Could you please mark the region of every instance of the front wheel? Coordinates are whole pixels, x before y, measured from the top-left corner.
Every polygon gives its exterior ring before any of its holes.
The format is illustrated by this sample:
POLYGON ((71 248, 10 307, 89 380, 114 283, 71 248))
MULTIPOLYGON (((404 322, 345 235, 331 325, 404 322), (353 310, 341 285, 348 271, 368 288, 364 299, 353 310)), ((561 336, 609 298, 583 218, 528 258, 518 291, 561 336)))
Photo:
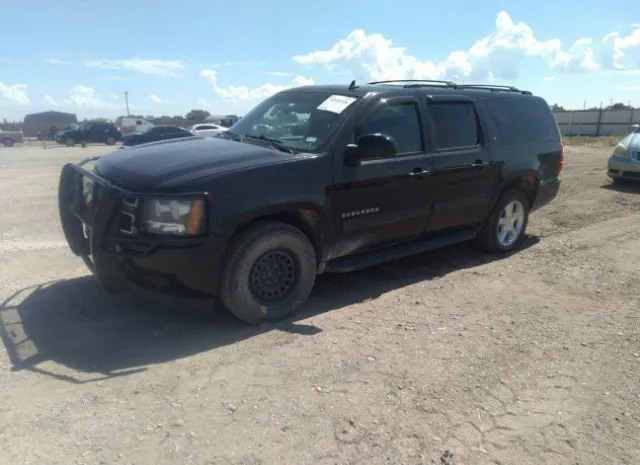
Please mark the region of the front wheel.
POLYGON ((14 140, 10 138, 5 138, 3 141, 4 146, 7 147, 12 147, 14 144, 14 140))
POLYGON ((298 229, 286 223, 271 221, 264 221, 251 226, 237 237, 232 243, 223 270, 220 289, 220 298, 225 307, 238 318, 250 324, 259 324, 277 321, 294 313, 305 303, 314 285, 317 272, 317 260, 314 247, 307 237, 298 229))
POLYGON ((524 192, 516 189, 512 189, 505 192, 499 200, 494 209, 486 220, 480 232, 477 237, 477 241, 480 246, 491 253, 503 253, 515 250, 521 243, 524 237, 528 221, 529 209, 530 209, 528 197, 524 192))
POLYGON ((75 144, 75 140, 73 138, 69 137, 65 139, 65 142, 66 146, 71 147, 73 147, 75 144))
POLYGON ((106 140, 105 141, 106 145, 113 145, 117 142, 116 141, 115 137, 111 136, 107 136, 106 140))

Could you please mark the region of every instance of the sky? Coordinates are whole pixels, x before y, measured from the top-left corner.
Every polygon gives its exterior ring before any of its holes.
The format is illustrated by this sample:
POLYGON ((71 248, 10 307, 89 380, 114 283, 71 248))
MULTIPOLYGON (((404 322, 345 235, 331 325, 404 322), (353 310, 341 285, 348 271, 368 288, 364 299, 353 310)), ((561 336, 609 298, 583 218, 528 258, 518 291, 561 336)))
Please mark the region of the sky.
POLYGON ((593 1, 543 0, 524 2, 458 0, 454 3, 419 0, 388 1, 376 0, 271 1, 159 0, 113 0, 106 2, 83 0, 30 1, 0 0, 3 18, 12 18, 0 25, 0 120, 20 120, 28 113, 50 110, 74 112, 79 118, 114 117, 125 114, 124 93, 128 92, 131 113, 147 115, 176 115, 198 107, 214 114, 243 114, 265 98, 280 90, 306 84, 344 83, 388 79, 435 79, 517 86, 544 97, 548 103, 576 109, 623 101, 640 107, 640 12, 630 0, 593 1))

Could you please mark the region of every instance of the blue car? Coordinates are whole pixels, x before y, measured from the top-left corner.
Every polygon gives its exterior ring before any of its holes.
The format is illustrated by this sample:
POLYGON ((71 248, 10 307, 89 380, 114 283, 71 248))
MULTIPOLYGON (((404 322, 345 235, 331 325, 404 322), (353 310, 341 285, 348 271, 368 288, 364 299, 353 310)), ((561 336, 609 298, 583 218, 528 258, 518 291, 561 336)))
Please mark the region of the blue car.
POLYGON ((636 124, 632 126, 632 132, 623 138, 615 147, 613 153, 608 160, 608 175, 614 182, 630 180, 640 181, 640 125, 636 124))

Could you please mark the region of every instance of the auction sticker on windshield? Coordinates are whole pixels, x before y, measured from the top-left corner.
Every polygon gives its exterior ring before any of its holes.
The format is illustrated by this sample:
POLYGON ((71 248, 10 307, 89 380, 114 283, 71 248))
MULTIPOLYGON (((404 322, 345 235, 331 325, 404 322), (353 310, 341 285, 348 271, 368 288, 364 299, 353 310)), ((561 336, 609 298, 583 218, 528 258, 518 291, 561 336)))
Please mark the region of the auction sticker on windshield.
POLYGON ((356 100, 356 98, 340 95, 332 95, 321 103, 316 109, 331 112, 338 114, 342 113, 348 106, 356 100))

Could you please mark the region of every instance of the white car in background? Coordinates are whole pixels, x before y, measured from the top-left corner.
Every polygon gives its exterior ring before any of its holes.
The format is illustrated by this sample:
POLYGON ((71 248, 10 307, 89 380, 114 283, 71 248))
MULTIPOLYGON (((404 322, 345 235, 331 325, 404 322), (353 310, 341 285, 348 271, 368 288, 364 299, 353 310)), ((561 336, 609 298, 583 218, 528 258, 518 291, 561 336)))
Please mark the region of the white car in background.
POLYGON ((194 125, 190 128, 190 132, 196 136, 211 137, 226 131, 228 130, 228 128, 211 123, 202 123, 194 125))

